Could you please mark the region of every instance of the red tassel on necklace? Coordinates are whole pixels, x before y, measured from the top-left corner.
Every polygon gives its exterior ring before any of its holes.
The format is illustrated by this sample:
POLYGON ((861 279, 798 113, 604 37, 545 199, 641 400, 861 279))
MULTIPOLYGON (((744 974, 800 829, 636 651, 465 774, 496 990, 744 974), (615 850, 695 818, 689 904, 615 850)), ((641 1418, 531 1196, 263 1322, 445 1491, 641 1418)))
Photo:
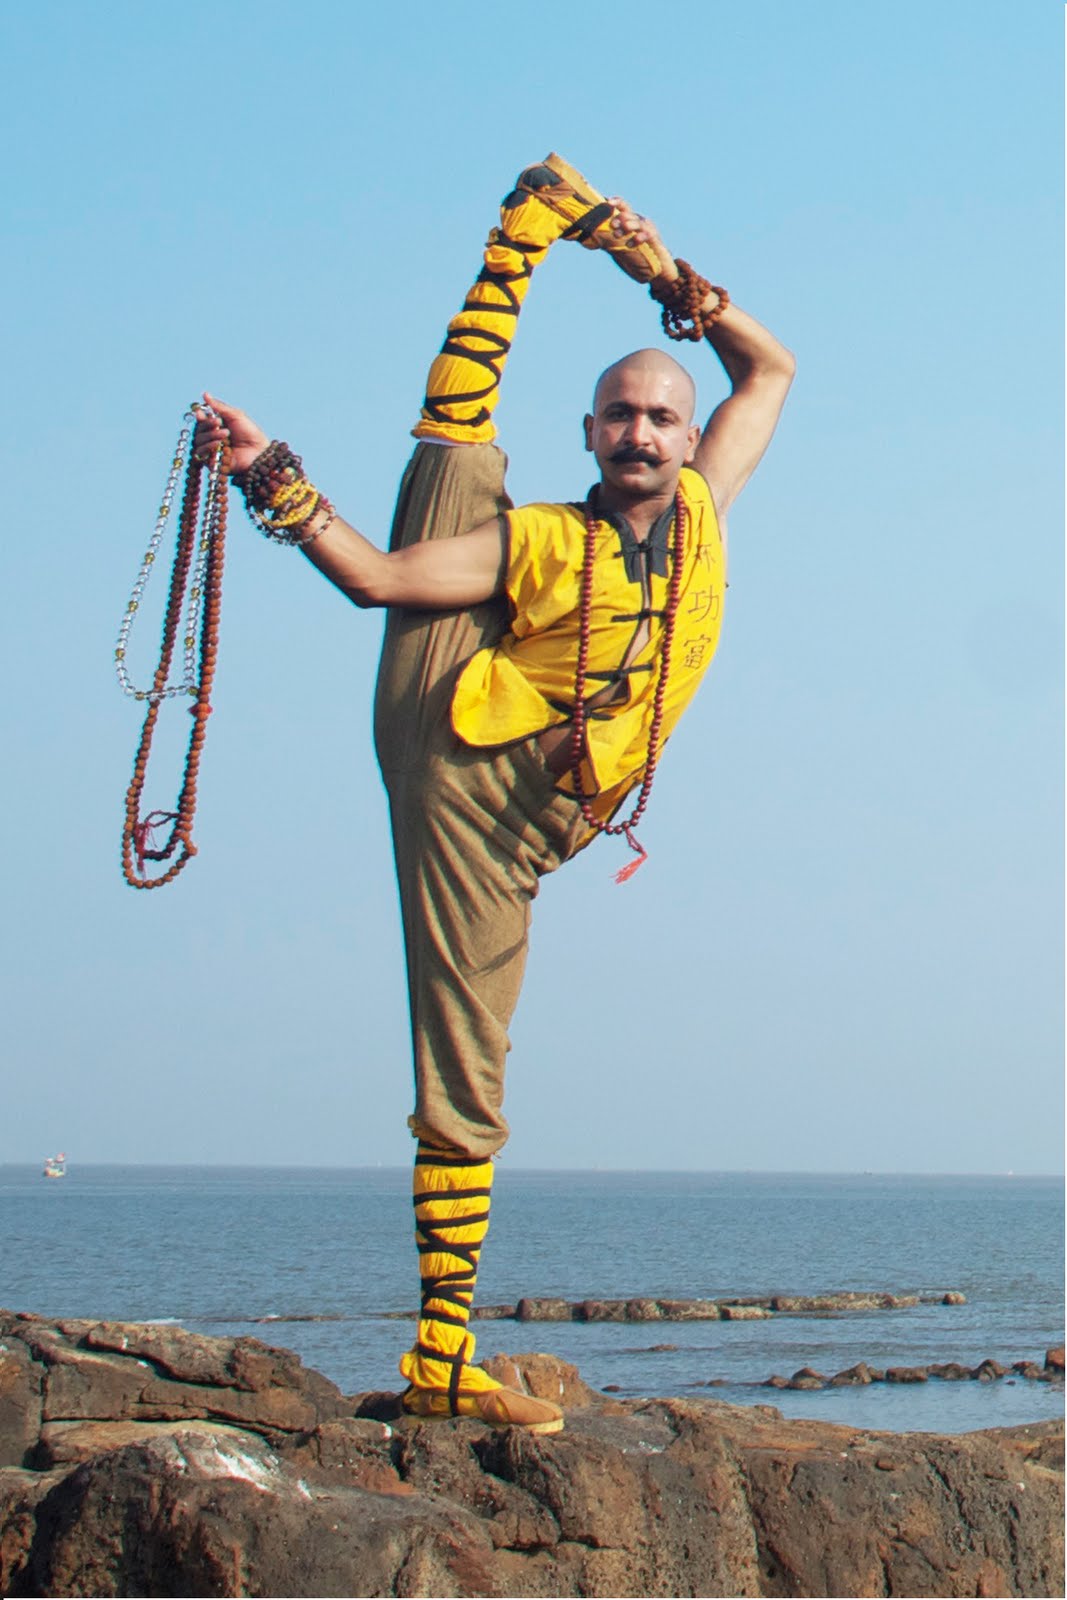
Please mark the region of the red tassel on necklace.
POLYGON ((622 867, 615 875, 614 880, 617 885, 627 882, 643 864, 648 857, 647 852, 627 825, 624 830, 627 841, 630 847, 635 853, 635 858, 622 867))

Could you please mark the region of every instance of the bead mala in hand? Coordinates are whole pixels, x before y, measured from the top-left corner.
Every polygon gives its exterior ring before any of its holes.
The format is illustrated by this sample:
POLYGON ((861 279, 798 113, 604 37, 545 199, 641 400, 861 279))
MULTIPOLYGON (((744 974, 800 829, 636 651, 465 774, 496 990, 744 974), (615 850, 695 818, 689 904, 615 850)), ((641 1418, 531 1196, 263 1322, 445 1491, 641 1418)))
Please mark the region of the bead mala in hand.
POLYGON ((172 881, 197 850, 192 838, 200 763, 211 710, 210 695, 216 669, 227 512, 226 480, 231 460, 228 443, 218 447, 210 464, 201 463, 189 451, 189 441, 196 419, 191 407, 185 416, 152 537, 121 624, 115 651, 116 668, 123 691, 148 705, 127 794, 122 839, 122 869, 126 882, 133 888, 151 889, 172 881), (156 561, 186 453, 188 463, 168 599, 166 605, 159 662, 149 689, 138 689, 131 683, 126 664, 129 633, 140 608, 143 592, 156 561), (140 812, 153 736, 161 705, 166 698, 190 695, 193 723, 176 811, 140 812), (180 684, 167 683, 183 608, 187 616, 183 638, 185 675, 180 684), (146 862, 171 862, 159 876, 147 876, 146 862), (156 845, 155 832, 170 825, 165 843, 156 845), (201 482, 204 471, 209 476, 201 514, 201 482))
MULTIPOLYGON (((122 620, 115 650, 116 669, 123 692, 148 705, 127 796, 122 842, 122 871, 128 885, 140 889, 157 888, 173 880, 197 850, 192 838, 200 765, 216 665, 228 499, 226 486, 233 458, 227 441, 206 464, 190 453, 190 440, 202 405, 195 405, 185 414, 153 533, 122 620), (144 590, 155 567, 185 458, 189 457, 158 665, 150 689, 136 689, 127 668, 129 634, 140 611, 144 590), (176 811, 140 812, 154 732, 163 700, 179 696, 192 697, 193 724, 176 811), (184 676, 179 683, 167 682, 184 609, 184 676), (151 878, 145 868, 148 862, 170 862, 166 870, 151 878), (201 514, 201 482, 204 471, 209 476, 201 514), (156 845, 156 831, 170 826, 164 842, 156 845)), ((277 440, 260 454, 245 473, 233 475, 255 525, 273 542, 303 549, 323 534, 337 516, 332 505, 304 476, 301 459, 277 440), (321 510, 328 514, 310 534, 308 522, 321 510)))

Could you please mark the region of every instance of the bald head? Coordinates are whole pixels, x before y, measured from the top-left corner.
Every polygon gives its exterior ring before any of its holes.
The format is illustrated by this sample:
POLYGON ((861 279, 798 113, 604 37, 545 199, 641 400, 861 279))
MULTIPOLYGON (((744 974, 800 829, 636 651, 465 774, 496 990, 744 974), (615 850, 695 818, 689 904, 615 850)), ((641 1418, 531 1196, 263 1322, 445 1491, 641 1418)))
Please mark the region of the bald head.
POLYGON ((648 348, 631 353, 608 367, 600 376, 595 387, 593 399, 593 414, 631 387, 631 379, 635 379, 644 386, 652 384, 661 403, 670 405, 684 423, 689 424, 694 416, 696 401, 695 385, 687 371, 670 355, 658 349, 648 348))

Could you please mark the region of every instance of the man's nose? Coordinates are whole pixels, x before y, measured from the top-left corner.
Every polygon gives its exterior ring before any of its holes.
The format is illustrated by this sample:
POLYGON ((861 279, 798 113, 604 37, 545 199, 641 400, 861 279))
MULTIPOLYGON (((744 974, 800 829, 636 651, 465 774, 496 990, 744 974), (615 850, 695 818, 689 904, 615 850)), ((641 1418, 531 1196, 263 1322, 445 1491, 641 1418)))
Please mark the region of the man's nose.
POLYGON ((630 416, 626 433, 626 443, 633 445, 647 444, 651 437, 651 430, 649 420, 646 416, 640 413, 635 413, 630 416))

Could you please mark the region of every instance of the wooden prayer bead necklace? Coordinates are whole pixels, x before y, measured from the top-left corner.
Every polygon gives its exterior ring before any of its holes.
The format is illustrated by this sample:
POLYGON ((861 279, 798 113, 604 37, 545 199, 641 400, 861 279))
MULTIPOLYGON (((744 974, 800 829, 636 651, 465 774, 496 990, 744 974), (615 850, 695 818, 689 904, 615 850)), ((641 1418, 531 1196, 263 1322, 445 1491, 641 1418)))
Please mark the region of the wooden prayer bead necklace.
POLYGON ((122 868, 126 883, 137 889, 153 889, 174 879, 197 849, 192 839, 199 767, 211 710, 210 694, 216 668, 227 511, 227 480, 232 458, 228 443, 219 448, 210 464, 199 462, 188 449, 196 418, 192 408, 186 412, 151 540, 124 615, 115 650, 116 670, 124 692, 148 706, 127 794, 122 842, 122 868), (140 607, 142 593, 154 567, 186 453, 189 457, 158 665, 150 689, 135 689, 125 668, 129 632, 140 607), (191 697, 193 722, 177 809, 139 814, 153 735, 163 699, 183 695, 191 697), (187 614, 183 639, 185 674, 182 683, 167 684, 182 608, 187 614), (144 863, 169 861, 178 854, 161 876, 147 877, 144 863), (154 831, 171 823, 170 834, 163 846, 155 846, 154 831), (201 518, 201 475, 206 470, 209 475, 201 518))
POLYGON ((575 700, 571 734, 571 773, 584 820, 599 833, 614 836, 623 835, 637 857, 617 872, 615 883, 625 883, 639 868, 648 855, 634 834, 648 804, 660 751, 660 738, 674 629, 679 601, 686 536, 686 508, 680 490, 675 495, 674 535, 671 548, 671 565, 660 655, 660 667, 655 691, 644 774, 635 807, 625 823, 609 823, 597 817, 583 790, 581 766, 585 742, 586 716, 585 692, 591 625, 592 583, 598 521, 588 503, 585 512, 586 532, 579 607, 579 635, 575 685, 575 700))
POLYGON ((671 280, 665 277, 656 278, 650 287, 650 296, 662 305, 661 319, 664 332, 673 340, 699 341, 706 336, 708 329, 724 312, 729 304, 729 295, 725 289, 702 278, 688 262, 680 258, 675 262, 679 274, 671 280), (718 296, 716 305, 705 312, 703 305, 709 291, 718 296))
MULTIPOLYGON (((189 449, 198 418, 211 410, 198 402, 186 411, 151 539, 120 626, 114 654, 119 683, 125 694, 149 703, 127 795, 122 844, 122 873, 132 888, 151 889, 171 881, 196 851, 192 838, 199 766, 211 711, 210 694, 216 666, 227 511, 227 488, 233 457, 228 437, 209 463, 199 462, 189 449), (136 689, 126 667, 129 635, 158 556, 182 467, 189 456, 159 663, 150 689, 136 689), (154 730, 163 699, 190 695, 193 723, 177 810, 139 814, 154 730), (167 682, 183 607, 185 612, 183 681, 173 684, 167 682), (144 863, 169 861, 180 848, 180 853, 158 877, 148 878, 144 863), (171 825, 166 844, 156 847, 154 830, 171 825), (206 469, 209 479, 200 518, 201 476, 206 469)), ((303 475, 302 461, 283 443, 275 440, 235 482, 244 494, 250 518, 265 536, 279 544, 304 549, 327 530, 337 515, 332 505, 303 475), (327 515, 310 533, 307 523, 322 510, 327 515)))

